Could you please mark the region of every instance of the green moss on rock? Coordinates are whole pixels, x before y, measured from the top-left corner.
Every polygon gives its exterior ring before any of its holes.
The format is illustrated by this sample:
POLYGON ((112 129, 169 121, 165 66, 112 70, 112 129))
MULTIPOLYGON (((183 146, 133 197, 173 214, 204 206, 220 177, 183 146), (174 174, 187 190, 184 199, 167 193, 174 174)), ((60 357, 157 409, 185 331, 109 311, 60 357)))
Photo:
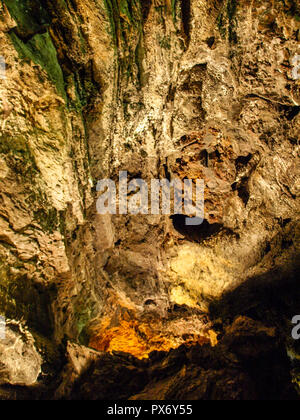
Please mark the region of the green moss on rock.
POLYGON ((76 319, 77 330, 78 338, 79 342, 83 345, 88 345, 89 341, 88 325, 95 314, 96 313, 93 308, 94 307, 93 302, 90 301, 88 297, 81 301, 77 301, 74 307, 74 311, 76 319))
POLYGON ((175 22, 176 20, 176 14, 177 0, 172 0, 171 7, 172 5, 172 15, 175 22))
POLYGON ((143 18, 140 0, 104 0, 104 4, 110 25, 109 31, 112 37, 116 53, 119 70, 119 75, 126 75, 128 79, 135 81, 140 85, 142 78, 142 68, 143 48, 142 44, 143 38, 143 18), (123 54, 119 53, 123 50, 123 54))
POLYGON ((236 15, 238 6, 237 0, 226 0, 217 20, 217 24, 221 35, 224 39, 228 37, 229 42, 236 44, 238 40, 236 29, 237 23, 236 15))
POLYGON ((58 92, 65 100, 67 99, 65 90, 65 86, 63 73, 57 58, 57 53, 48 31, 46 33, 33 36, 28 42, 24 42, 13 32, 10 33, 10 37, 21 59, 29 58, 31 60, 42 67, 47 73, 50 79, 56 87, 58 92))
POLYGON ((16 135, 12 138, 11 136, 6 135, 2 135, 0 138, 0 153, 6 155, 6 161, 9 167, 19 176, 24 180, 29 180, 33 182, 34 178, 38 171, 34 157, 29 147, 25 136, 20 135, 16 135))
POLYGON ((34 211, 34 217, 35 219, 43 229, 43 231, 50 233, 53 233, 54 231, 59 229, 60 221, 59 223, 59 219, 56 208, 50 208, 48 209, 41 209, 34 211))
POLYGON ((21 59, 27 58, 31 60, 36 64, 40 65, 47 73, 50 79, 56 87, 59 94, 66 100, 65 87, 63 73, 57 58, 57 53, 48 30, 51 23, 51 18, 44 3, 38 0, 4 0, 5 3, 10 13, 17 23, 17 28, 13 29, 9 34, 11 40, 21 59))
POLYGON ((29 38, 33 35, 39 32, 50 24, 50 19, 49 15, 42 5, 42 2, 38 0, 3 0, 12 16, 18 24, 18 28, 16 30, 19 36, 23 38, 29 38))

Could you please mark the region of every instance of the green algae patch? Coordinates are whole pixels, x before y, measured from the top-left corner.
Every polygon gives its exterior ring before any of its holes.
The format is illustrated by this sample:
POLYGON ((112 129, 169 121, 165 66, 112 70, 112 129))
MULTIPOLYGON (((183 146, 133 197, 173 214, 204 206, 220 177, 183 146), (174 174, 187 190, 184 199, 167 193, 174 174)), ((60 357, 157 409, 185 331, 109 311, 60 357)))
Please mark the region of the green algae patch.
POLYGON ((238 40, 236 29, 237 23, 236 15, 238 7, 238 3, 237 0, 227 0, 222 9, 218 17, 217 22, 218 28, 222 38, 226 39, 227 35, 230 42, 236 44, 238 40))
POLYGON ((11 15, 17 23, 18 25, 17 31, 19 36, 23 38, 28 38, 33 35, 41 31, 41 29, 46 28, 50 23, 51 19, 47 12, 42 6, 40 0, 4 0, 4 1, 11 15))
POLYGON ((39 65, 46 71, 50 79, 56 87, 59 94, 66 100, 65 87, 63 73, 57 58, 57 53, 48 30, 51 23, 51 19, 49 14, 46 9, 42 6, 40 1, 36 0, 4 0, 5 3, 10 13, 15 20, 18 26, 9 33, 10 38, 21 59, 27 58, 39 65))
POLYGON ((118 69, 116 73, 116 83, 119 90, 122 76, 126 76, 128 82, 130 80, 140 88, 143 80, 143 67, 142 62, 144 54, 143 39, 143 15, 142 6, 140 0, 104 0, 104 7, 109 23, 108 32, 112 38, 112 42, 116 55, 116 60, 118 69))
POLYGON ((43 6, 39 0, 3 0, 11 15, 15 20, 18 26, 9 33, 10 38, 21 59, 29 59, 43 68, 47 73, 50 79, 56 87, 59 94, 66 100, 65 86, 63 73, 58 61, 56 50, 48 30, 51 23, 51 18, 48 12, 43 6))
POLYGON ((73 303, 73 311, 75 319, 75 323, 77 331, 77 337, 80 344, 87 346, 89 342, 90 338, 90 324, 93 319, 95 319, 98 313, 97 304, 92 292, 85 291, 81 297, 73 303))
POLYGON ((176 18, 176 14, 177 0, 172 0, 171 6, 172 8, 172 12, 173 20, 176 21, 177 17, 176 18))
POLYGON ((131 32, 133 28, 137 29, 140 33, 142 30, 142 14, 141 5, 139 0, 104 0, 104 4, 109 21, 110 25, 110 33, 115 43, 115 47, 119 47, 122 41, 126 43, 127 39, 127 35, 131 32))
POLYGON ((6 162, 10 168, 14 171, 14 173, 21 177, 23 181, 29 180, 32 183, 35 177, 38 173, 38 169, 36 164, 35 159, 29 147, 25 136, 20 135, 16 135, 13 137, 3 134, 0 138, 0 153, 6 155, 6 162))
POLYGON ((25 59, 27 58, 31 60, 36 64, 40 65, 47 73, 50 79, 56 87, 59 94, 66 100, 67 100, 63 73, 58 61, 57 54, 48 30, 46 33, 33 36, 28 42, 24 42, 13 32, 10 33, 10 37, 21 59, 25 59))
POLYGON ((35 211, 34 212, 34 220, 36 220, 43 229, 43 231, 45 231, 49 233, 53 233, 55 231, 59 229, 59 219, 57 210, 54 208, 49 207, 48 209, 39 209, 35 211))

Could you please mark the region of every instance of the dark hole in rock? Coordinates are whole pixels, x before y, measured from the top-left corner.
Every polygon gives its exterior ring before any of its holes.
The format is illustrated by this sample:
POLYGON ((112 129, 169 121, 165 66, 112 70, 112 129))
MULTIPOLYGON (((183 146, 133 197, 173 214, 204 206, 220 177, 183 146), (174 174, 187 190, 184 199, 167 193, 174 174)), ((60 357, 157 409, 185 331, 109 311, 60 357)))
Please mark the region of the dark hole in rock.
POLYGON ((290 143, 293 145, 297 145, 299 142, 300 141, 296 138, 291 138, 293 137, 289 138, 290 143))
POLYGON ((214 46, 215 42, 215 37, 211 37, 206 40, 206 43, 210 49, 211 48, 214 46))
POLYGON ((209 166, 209 155, 207 151, 205 150, 203 150, 200 154, 199 158, 202 164, 207 167, 209 166))
POLYGON ((239 170, 246 166, 249 163, 253 156, 254 155, 250 154, 246 156, 239 156, 236 160, 236 164, 237 170, 239 170))
POLYGON ((223 230, 223 225, 217 223, 211 224, 205 219, 202 224, 197 226, 186 226, 186 216, 180 214, 171 216, 171 217, 175 230, 185 237, 188 240, 192 242, 201 242, 206 239, 208 239, 217 234, 223 230))
POLYGON ((284 113, 285 118, 290 121, 291 121, 299 114, 300 110, 300 106, 296 106, 280 105, 279 110, 284 113))
POLYGON ((146 21, 148 17, 150 11, 152 0, 143 0, 141 3, 142 14, 143 16, 143 20, 146 21))
POLYGON ((167 97, 167 102, 173 102, 175 98, 176 89, 172 86, 170 86, 169 91, 167 97))
POLYGON ((176 304, 175 304, 173 308, 173 311, 176 312, 186 312, 187 310, 186 308, 180 305, 176 304))
POLYGON ((191 4, 190 0, 181 0, 181 4, 182 20, 184 32, 186 36, 187 40, 187 42, 189 42, 190 36, 190 29, 191 9, 191 4))
POLYGON ((134 16, 133 15, 132 5, 130 1, 128 3, 127 1, 128 9, 130 16, 134 16))
POLYGON ((248 187, 248 180, 249 179, 245 178, 239 183, 235 182, 237 183, 232 184, 232 187, 233 191, 238 191, 238 195, 242 200, 245 205, 247 205, 250 198, 250 195, 248 187))
POLYGON ((188 137, 185 135, 181 137, 180 142, 182 143, 186 143, 188 141, 188 137))
POLYGON ((194 337, 190 334, 183 334, 182 336, 183 340, 188 341, 188 340, 193 338, 194 337))
POLYGON ((292 221, 292 219, 290 218, 286 218, 288 219, 284 219, 282 223, 283 228, 284 227, 292 221))
POLYGON ((163 166, 165 174, 165 178, 169 181, 171 181, 171 175, 169 171, 168 167, 166 164, 164 165, 163 166))
POLYGON ((270 242, 267 242, 264 253, 264 255, 267 255, 270 251, 271 253, 271 246, 270 242))
POLYGON ((168 311, 170 314, 171 318, 173 317, 177 318, 184 314, 191 313, 196 313, 194 310, 194 308, 192 309, 186 306, 187 305, 173 304, 168 310, 168 311))
POLYGON ((282 249, 288 249, 293 246, 293 241, 291 240, 283 240, 282 243, 282 249))
POLYGON ((156 302, 154 300, 150 299, 149 299, 145 301, 145 306, 149 306, 152 305, 157 306, 156 302))
POLYGON ((215 151, 209 154, 209 160, 220 160, 221 157, 221 153, 217 150, 215 150, 215 151))

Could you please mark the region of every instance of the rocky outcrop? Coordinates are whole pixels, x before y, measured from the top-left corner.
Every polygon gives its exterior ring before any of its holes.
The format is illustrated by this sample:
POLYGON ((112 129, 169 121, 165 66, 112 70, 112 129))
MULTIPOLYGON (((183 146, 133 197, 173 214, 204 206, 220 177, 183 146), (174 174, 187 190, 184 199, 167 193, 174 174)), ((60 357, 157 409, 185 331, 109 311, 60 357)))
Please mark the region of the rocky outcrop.
POLYGON ((82 347, 68 345, 68 375, 60 389, 62 393, 60 397, 65 399, 98 400, 114 400, 117 394, 120 399, 143 400, 218 400, 297 399, 297 394, 292 388, 290 376, 288 372, 289 361, 283 347, 277 342, 275 328, 268 328, 245 317, 238 317, 232 325, 227 328, 226 332, 216 347, 212 349, 208 344, 189 347, 184 345, 167 353, 152 352, 149 358, 141 361, 129 355, 118 353, 110 354, 92 352, 82 347))
POLYGON ((9 321, 6 326, 5 337, 2 337, 0 343, 0 385, 7 385, 30 386, 35 385, 41 372, 41 368, 42 360, 34 345, 34 340, 31 334, 23 328, 21 324, 13 321, 9 321))
MULTIPOLYGON (((172 352, 166 358, 174 356, 178 367, 153 389, 163 397, 236 398, 263 397, 263 393, 248 375, 248 367, 219 362, 219 351, 245 357, 250 366, 251 353, 261 364, 269 347, 237 344, 227 330, 241 315, 265 326, 265 336, 275 327, 276 354, 273 369, 284 373, 282 394, 273 388, 269 396, 287 397, 291 370, 296 384, 298 380, 298 343, 291 340, 291 319, 299 310, 300 302, 297 285, 299 274, 299 145, 300 98, 299 81, 292 76, 292 60, 299 51, 300 11, 296 1, 174 0, 74 0, 70 1, 0 0, 0 49, 6 63, 6 79, 0 79, 1 113, 0 158, 0 314, 11 319, 24 319, 37 343, 52 391, 59 384, 66 347, 70 358, 70 342, 88 347, 98 351, 108 364, 136 373, 136 388, 116 393, 115 397, 149 396, 152 379, 139 374, 150 361, 138 363, 154 351, 172 352), (206 193, 205 222, 199 227, 186 227, 178 215, 136 216, 128 215, 102 216, 96 213, 97 181, 103 178, 118 180, 119 171, 128 171, 128 178, 204 179, 206 193), (192 352, 187 346, 201 346, 210 354, 207 367, 192 361, 185 355, 183 364, 178 354, 192 352), (187 377, 199 385, 196 393, 180 394, 187 377), (120 362, 110 352, 129 353, 136 358, 134 364, 125 355, 120 362), (225 377, 213 391, 208 391, 208 385, 223 373, 225 377), (234 368, 241 375, 232 382, 234 368), (284 349, 292 356, 290 361, 283 355, 284 349)), ((84 389, 89 389, 88 378, 84 376, 85 362, 75 364, 74 373, 63 373, 69 377, 83 376, 84 389)), ((75 386, 65 394, 82 398, 93 397, 93 388, 82 396, 75 386)), ((108 398, 111 391, 107 387, 98 394, 108 398)), ((252 335, 252 324, 250 320, 245 327, 252 335)), ((57 395, 65 395, 62 384, 57 395)), ((117 374, 111 381, 120 381, 117 374)))

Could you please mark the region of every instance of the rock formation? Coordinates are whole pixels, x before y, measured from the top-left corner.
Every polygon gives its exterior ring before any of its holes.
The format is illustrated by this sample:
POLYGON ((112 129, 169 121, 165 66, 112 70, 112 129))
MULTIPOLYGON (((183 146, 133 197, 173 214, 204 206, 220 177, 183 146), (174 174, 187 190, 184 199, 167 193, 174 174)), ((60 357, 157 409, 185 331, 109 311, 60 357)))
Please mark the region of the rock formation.
POLYGON ((7 319, 7 341, 0 341, 0 398, 7 399, 120 399, 297 399, 300 391, 300 343, 292 339, 292 318, 300 313, 299 274, 300 237, 299 216, 299 159, 300 77, 295 79, 295 57, 300 54, 300 8, 297 0, 0 0, 0 50, 6 64, 5 77, 0 78, 0 314, 7 319), (120 171, 128 171, 128 179, 205 179, 205 220, 201 226, 185 226, 181 215, 101 215, 96 212, 97 182, 105 177, 117 181, 120 171), (19 343, 12 353, 8 350, 15 341, 19 343))

